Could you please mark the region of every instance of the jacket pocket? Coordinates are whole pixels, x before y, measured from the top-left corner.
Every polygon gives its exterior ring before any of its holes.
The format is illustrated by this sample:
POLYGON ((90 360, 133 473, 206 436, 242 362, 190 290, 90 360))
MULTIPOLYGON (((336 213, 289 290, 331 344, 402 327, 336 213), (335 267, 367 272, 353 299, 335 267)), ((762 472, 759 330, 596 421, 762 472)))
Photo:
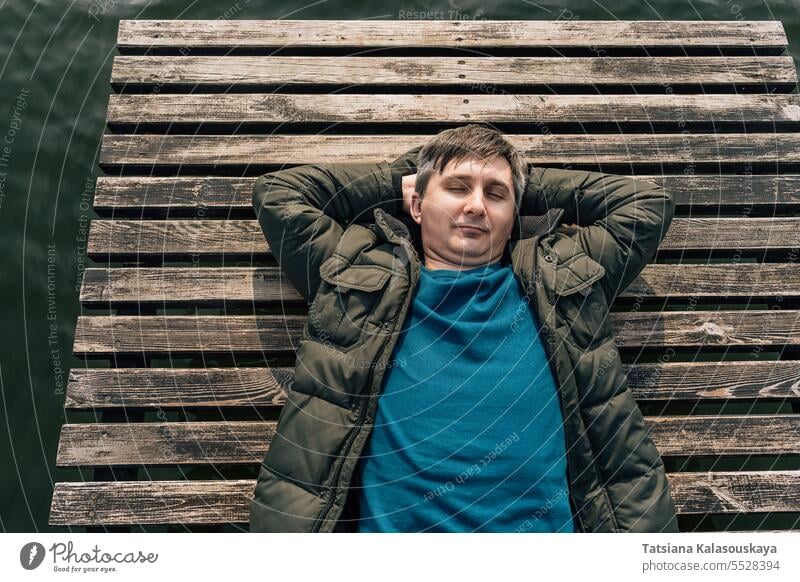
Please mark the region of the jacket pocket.
POLYGON ((599 263, 584 253, 578 253, 556 266, 554 277, 554 293, 558 296, 568 296, 579 291, 588 296, 588 287, 605 276, 605 268, 599 263))
POLYGON ((381 296, 384 288, 391 275, 389 270, 378 265, 352 264, 341 255, 333 255, 320 266, 320 287, 309 309, 307 328, 308 336, 320 342, 327 343, 340 350, 352 349, 362 342, 368 319, 381 296))
POLYGON ((570 342, 582 350, 590 350, 607 341, 612 335, 612 329, 609 320, 609 309, 604 291, 598 283, 605 275, 605 270, 602 265, 584 253, 579 252, 557 264, 551 274, 552 290, 555 300, 555 306, 558 319, 557 327, 563 327, 570 342))

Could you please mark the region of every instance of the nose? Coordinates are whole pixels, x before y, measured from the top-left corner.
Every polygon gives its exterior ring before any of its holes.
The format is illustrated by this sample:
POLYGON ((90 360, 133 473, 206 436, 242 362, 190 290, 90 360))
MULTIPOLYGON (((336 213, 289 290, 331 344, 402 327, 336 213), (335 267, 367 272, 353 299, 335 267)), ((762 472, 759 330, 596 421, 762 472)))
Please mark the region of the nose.
POLYGON ((467 213, 482 216, 486 214, 485 203, 483 192, 480 187, 475 187, 465 201, 464 212, 467 213))

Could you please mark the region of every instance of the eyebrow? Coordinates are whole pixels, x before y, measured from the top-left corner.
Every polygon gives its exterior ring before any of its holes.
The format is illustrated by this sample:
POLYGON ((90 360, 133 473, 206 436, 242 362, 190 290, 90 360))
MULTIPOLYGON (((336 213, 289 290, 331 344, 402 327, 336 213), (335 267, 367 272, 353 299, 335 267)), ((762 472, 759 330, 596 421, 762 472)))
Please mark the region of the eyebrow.
MULTIPOLYGON (((452 179, 456 179, 464 181, 471 182, 474 178, 469 174, 451 174, 444 177, 442 181, 446 181, 452 179)), ((487 181, 491 185, 499 185, 504 189, 506 193, 510 193, 510 190, 506 183, 496 179, 491 178, 487 181)))

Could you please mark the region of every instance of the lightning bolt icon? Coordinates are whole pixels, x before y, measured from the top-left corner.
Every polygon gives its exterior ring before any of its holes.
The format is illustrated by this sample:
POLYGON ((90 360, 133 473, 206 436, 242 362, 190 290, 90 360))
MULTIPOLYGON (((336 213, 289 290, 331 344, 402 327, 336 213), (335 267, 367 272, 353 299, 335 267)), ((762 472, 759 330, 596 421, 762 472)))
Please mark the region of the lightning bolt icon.
POLYGON ((38 549, 36 545, 32 545, 30 551, 28 561, 28 565, 31 565, 34 559, 38 552, 38 549))

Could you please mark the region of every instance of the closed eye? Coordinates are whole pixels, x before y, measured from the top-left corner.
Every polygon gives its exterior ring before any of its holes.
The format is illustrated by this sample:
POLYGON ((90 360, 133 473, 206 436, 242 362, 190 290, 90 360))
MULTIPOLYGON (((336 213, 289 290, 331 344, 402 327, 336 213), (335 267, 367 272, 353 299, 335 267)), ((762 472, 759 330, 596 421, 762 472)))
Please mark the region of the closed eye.
MULTIPOLYGON (((448 191, 459 192, 465 192, 466 188, 459 186, 454 185, 448 187, 448 191)), ((496 199, 501 200, 505 198, 504 193, 500 192, 492 192, 488 194, 496 199)))

